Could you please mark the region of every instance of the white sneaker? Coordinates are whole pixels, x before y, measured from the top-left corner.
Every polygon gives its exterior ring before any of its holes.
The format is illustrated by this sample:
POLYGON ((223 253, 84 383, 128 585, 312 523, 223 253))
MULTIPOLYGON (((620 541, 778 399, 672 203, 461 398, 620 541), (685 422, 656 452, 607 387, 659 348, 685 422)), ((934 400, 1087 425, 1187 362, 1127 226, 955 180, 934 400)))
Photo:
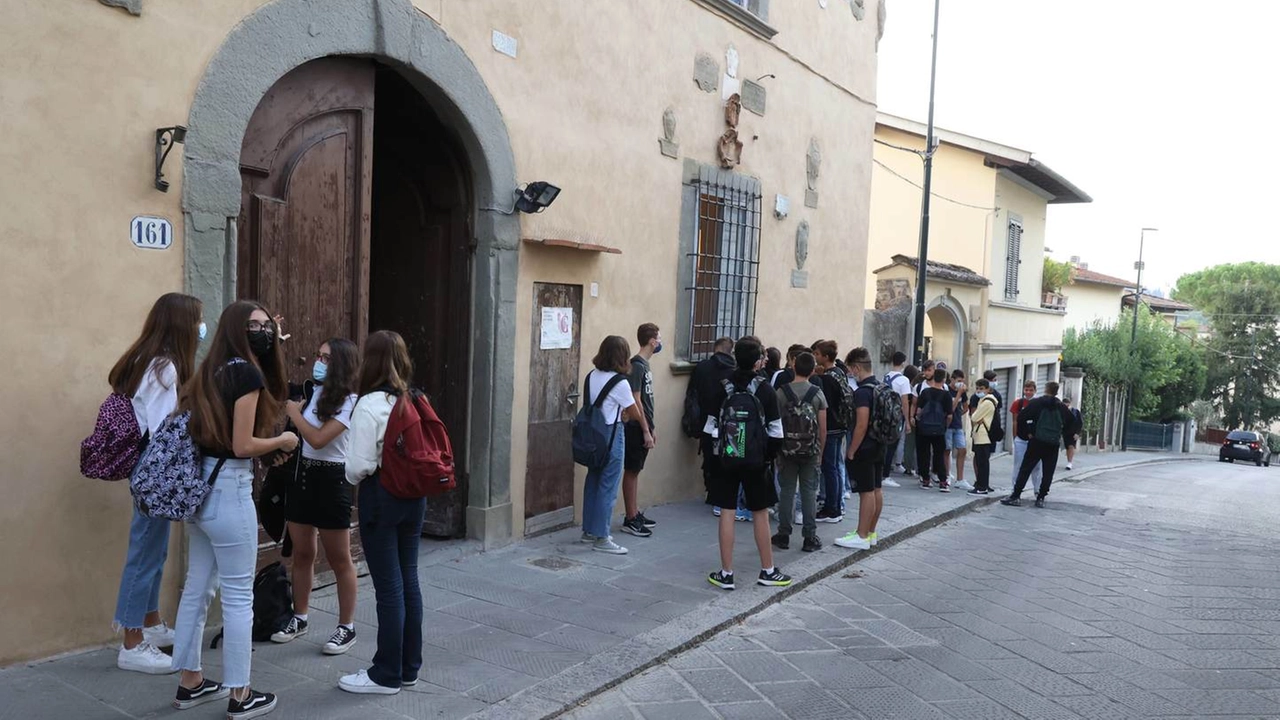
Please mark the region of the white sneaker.
POLYGON ((874 547, 878 544, 878 535, 875 531, 868 534, 867 539, 869 541, 870 545, 874 547))
POLYGON ((966 491, 974 489, 974 487, 968 480, 964 480, 956 483, 953 487, 958 490, 966 491))
POLYGON ((885 478, 882 482, 882 486, 885 487, 897 488, 901 487, 900 483, 899 483, 891 478, 885 478))
POLYGON ((717 506, 713 506, 713 515, 717 518, 721 516, 721 510, 722 509, 717 506))
POLYGON ((592 547, 593 550, 616 555, 624 555, 628 553, 627 548, 620 546, 614 542, 611 536, 597 539, 592 547))
POLYGON ((869 539, 858 536, 855 530, 835 540, 834 543, 838 546, 850 549, 868 550, 872 547, 869 539))
POLYGON ((1072 470, 1073 468, 1073 464, 1068 462, 1065 466, 1066 471, 1067 470, 1072 470))
POLYGON ((132 649, 121 648, 118 654, 117 663, 118 669, 156 675, 171 674, 179 670, 173 667, 172 658, 155 647, 145 641, 132 649))
POLYGON ((594 536, 584 531, 581 535, 580 542, 583 543, 593 543, 598 539, 594 536))
POLYGON ((156 648, 170 647, 174 645, 175 639, 175 632, 162 621, 159 625, 143 628, 143 638, 144 642, 149 644, 156 648))
POLYGON ((904 465, 900 464, 896 464, 893 468, 893 472, 904 475, 908 472, 904 465))
POLYGON ((339 688, 347 692, 358 694, 374 694, 392 695, 400 693, 401 687, 391 687, 380 685, 372 680, 364 669, 354 674, 341 677, 338 684, 339 688))

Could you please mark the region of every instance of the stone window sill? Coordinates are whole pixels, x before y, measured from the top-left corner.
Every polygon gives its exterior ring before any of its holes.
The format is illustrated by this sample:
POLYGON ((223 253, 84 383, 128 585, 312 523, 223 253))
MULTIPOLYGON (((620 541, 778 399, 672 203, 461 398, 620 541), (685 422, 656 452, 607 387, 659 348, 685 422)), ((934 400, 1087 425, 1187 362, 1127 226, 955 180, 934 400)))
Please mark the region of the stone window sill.
POLYGON ((762 18, 737 4, 728 0, 692 0, 699 4, 710 9, 751 33, 765 40, 770 40, 779 32, 762 18))

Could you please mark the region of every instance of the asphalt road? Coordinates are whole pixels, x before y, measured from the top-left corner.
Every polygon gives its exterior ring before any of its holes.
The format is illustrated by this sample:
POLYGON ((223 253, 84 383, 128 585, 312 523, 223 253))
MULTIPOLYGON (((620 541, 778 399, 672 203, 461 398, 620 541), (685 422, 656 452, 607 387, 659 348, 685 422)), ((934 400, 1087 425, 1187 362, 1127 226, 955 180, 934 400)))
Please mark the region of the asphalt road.
POLYGON ((873 718, 1280 718, 1280 552, 1273 543, 1280 520, 1280 469, 1208 462, 1140 466, 1054 486, 1045 509, 992 506, 883 550, 602 695, 570 714, 576 720, 630 718, 873 718))

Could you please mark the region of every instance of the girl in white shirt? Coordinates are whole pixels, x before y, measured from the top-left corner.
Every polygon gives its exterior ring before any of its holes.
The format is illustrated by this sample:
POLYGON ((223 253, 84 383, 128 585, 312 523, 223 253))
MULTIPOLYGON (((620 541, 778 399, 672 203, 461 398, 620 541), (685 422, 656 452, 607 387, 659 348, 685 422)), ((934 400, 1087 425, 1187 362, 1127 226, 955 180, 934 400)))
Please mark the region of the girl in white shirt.
POLYGON ((350 550, 350 527, 353 489, 345 475, 346 451, 353 410, 358 397, 356 393, 360 359, 356 344, 343 338, 332 338, 319 347, 311 376, 318 387, 307 403, 288 401, 284 410, 302 437, 302 449, 296 476, 286 493, 285 516, 293 546, 291 566, 295 615, 284 628, 272 635, 272 642, 287 643, 308 631, 309 598, 314 577, 318 535, 338 587, 339 625, 322 648, 323 654, 334 655, 346 653, 356 642, 354 617, 357 589, 356 573, 350 550))
POLYGON ((338 685, 344 691, 363 694, 397 694, 403 686, 416 685, 422 662, 422 635, 423 609, 417 566, 421 533, 426 506, 425 499, 404 500, 388 493, 379 480, 383 443, 389 417, 399 398, 408 392, 414 369, 406 345, 400 334, 384 330, 370 334, 365 344, 360 373, 359 398, 354 409, 348 442, 345 472, 347 482, 358 486, 358 512, 362 546, 375 593, 378 625, 377 648, 369 668, 341 678, 338 685))
MULTIPOLYGON (((176 407, 179 387, 192 375, 198 341, 206 335, 200 299, 180 293, 170 293, 159 297, 149 313, 140 336, 116 363, 108 376, 114 392, 130 397, 141 435, 151 434, 176 407)), ((173 645, 174 634, 159 614, 159 597, 163 568, 167 557, 170 521, 142 516, 135 507, 130 529, 129 543, 113 625, 125 635, 116 662, 120 669, 153 674, 173 673, 170 657, 158 649, 173 645)))
POLYGON ((583 390, 583 403, 593 403, 600 393, 606 393, 601 408, 605 422, 616 428, 608 462, 601 468, 589 468, 584 485, 583 504, 583 530, 582 541, 592 543, 594 550, 614 554, 626 554, 629 550, 616 544, 610 535, 611 520, 623 472, 625 433, 621 429, 621 423, 627 420, 641 421, 643 410, 636 404, 627 379, 631 354, 627 340, 620 336, 608 336, 603 340, 593 361, 594 369, 587 374, 583 390))

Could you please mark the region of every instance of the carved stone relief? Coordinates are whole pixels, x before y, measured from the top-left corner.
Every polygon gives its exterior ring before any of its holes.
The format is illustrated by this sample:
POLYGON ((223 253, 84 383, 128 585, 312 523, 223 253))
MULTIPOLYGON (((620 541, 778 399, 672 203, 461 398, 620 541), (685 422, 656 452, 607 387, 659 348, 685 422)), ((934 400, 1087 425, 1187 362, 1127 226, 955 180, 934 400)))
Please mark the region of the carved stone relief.
POLYGON ((803 270, 807 259, 809 248, 809 243, 810 227, 807 220, 802 220, 797 227, 795 245, 795 256, 797 269, 803 270))
POLYGON ((728 127, 736 129, 739 123, 742 105, 740 95, 734 94, 726 101, 725 108, 725 122, 728 127))
POLYGON ((142 0, 100 0, 101 3, 108 6, 121 8, 127 10, 131 15, 138 16, 142 15, 142 0))
POLYGON ((766 103, 766 91, 763 85, 748 79, 744 79, 742 85, 741 97, 742 107, 762 117, 765 113, 766 103))
POLYGON ((864 20, 865 14, 865 9, 864 0, 852 0, 851 5, 851 9, 854 16, 858 21, 864 20))
POLYGON ((817 185, 820 173, 822 158, 820 147, 816 138, 812 138, 806 156, 806 172, 807 188, 805 198, 805 206, 816 209, 818 201, 817 185))
POLYGON ((740 96, 736 93, 730 96, 725 105, 725 121, 727 128, 718 141, 717 150, 721 167, 727 169, 733 168, 740 164, 743 144, 739 139, 737 127, 740 118, 741 108, 740 96))
POLYGON ((667 107, 662 115, 663 137, 659 139, 661 153, 667 157, 678 158, 679 152, 679 147, 675 137, 677 121, 674 111, 672 107, 667 107))
POLYGON ((710 93, 718 89, 719 85, 720 68, 714 57, 705 53, 699 53, 695 58, 694 81, 702 91, 710 93))

